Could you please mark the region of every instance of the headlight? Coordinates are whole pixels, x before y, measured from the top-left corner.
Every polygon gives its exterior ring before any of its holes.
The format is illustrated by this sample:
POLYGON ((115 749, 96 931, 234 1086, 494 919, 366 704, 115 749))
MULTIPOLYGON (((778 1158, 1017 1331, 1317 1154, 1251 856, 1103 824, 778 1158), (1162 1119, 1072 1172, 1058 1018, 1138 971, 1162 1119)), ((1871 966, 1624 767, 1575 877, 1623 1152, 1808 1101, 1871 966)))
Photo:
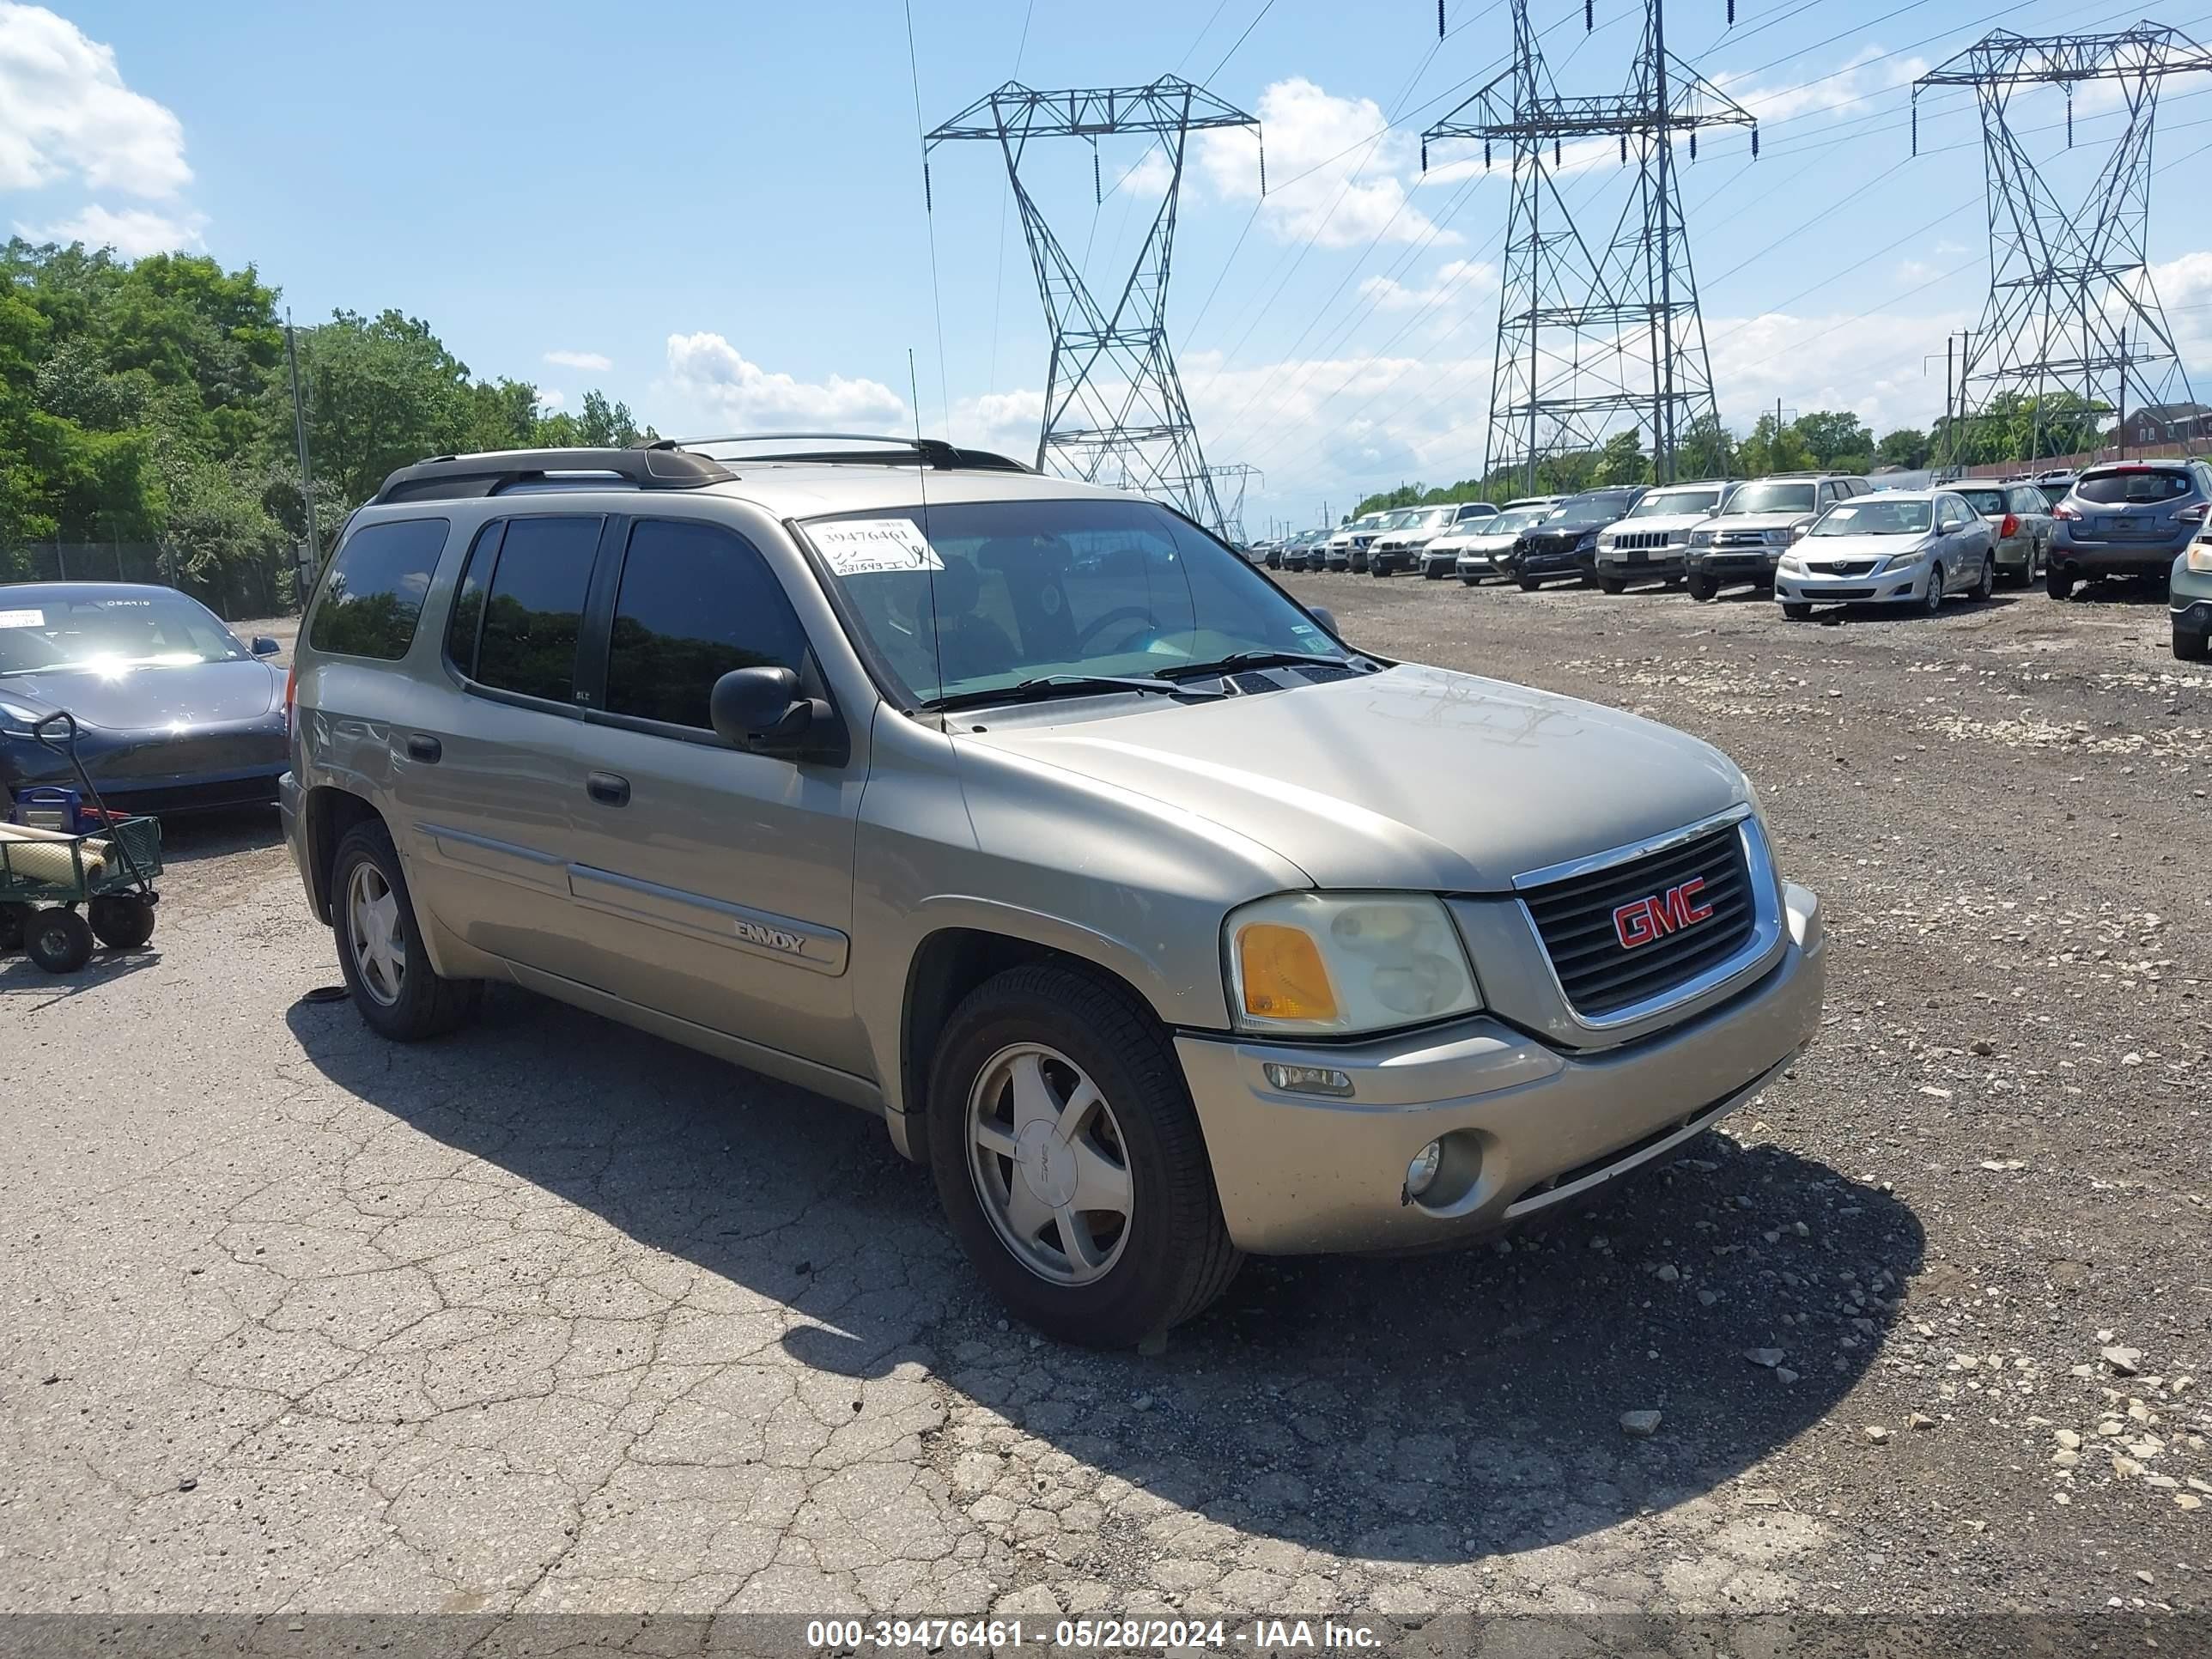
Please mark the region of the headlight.
POLYGON ((2185 550, 2185 568, 2191 572, 2199 574, 2212 574, 2212 542, 2194 542, 2185 550))
POLYGON ((1601 550, 1612 550, 1615 546, 1617 542, 1610 532, 1601 533, 1596 539, 1595 546, 1601 550))
POLYGON ((1482 1005, 1463 946, 1443 903, 1431 895, 1328 894, 1309 892, 1277 895, 1232 912, 1224 928, 1231 1015, 1237 1028, 1249 1031, 1337 1035, 1389 1029, 1476 1010, 1482 1005))
POLYGON ((1784 554, 1780 561, 1778 568, 1783 574, 1802 576, 1808 573, 1801 556, 1793 550, 1784 554))
POLYGON ((1593 531, 1583 534, 1577 543, 1577 551, 1591 550, 1595 546, 1599 532, 1593 531))
POLYGON ((0 718, 27 732, 36 722, 46 716, 38 712, 12 702, 0 699, 0 718))
POLYGON ((1711 547, 1715 542, 1715 533, 1712 530, 1703 529, 1692 532, 1689 539, 1689 544, 1695 547, 1711 547))

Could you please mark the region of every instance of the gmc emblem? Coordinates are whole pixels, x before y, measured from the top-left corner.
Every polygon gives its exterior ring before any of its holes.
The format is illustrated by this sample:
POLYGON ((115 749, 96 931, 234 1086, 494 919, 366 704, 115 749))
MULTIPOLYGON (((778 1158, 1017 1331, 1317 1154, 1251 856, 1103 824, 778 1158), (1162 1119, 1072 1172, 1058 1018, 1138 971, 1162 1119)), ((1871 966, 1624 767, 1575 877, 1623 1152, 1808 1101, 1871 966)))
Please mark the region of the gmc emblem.
POLYGON ((1703 878, 1695 878, 1667 890, 1663 894, 1650 896, 1615 908, 1612 916, 1619 941, 1625 951, 1638 949, 1662 937, 1698 925, 1712 916, 1714 906, 1697 901, 1705 884, 1703 878))

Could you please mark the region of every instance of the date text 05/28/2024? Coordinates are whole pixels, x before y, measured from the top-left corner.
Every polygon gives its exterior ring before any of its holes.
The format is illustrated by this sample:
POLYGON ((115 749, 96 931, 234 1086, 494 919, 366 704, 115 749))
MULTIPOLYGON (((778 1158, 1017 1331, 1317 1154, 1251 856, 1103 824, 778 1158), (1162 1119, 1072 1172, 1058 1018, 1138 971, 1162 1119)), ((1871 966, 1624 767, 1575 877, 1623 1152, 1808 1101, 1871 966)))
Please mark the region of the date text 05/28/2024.
POLYGON ((1029 1621, 1018 1619, 823 1620, 808 1621, 805 1638, 809 1648, 832 1654, 873 1650, 998 1650, 1030 1645, 1073 1650, 1206 1650, 1255 1652, 1374 1649, 1382 1646, 1381 1635, 1370 1626, 1323 1619, 1261 1619, 1247 1621, 1106 1618, 1029 1621))

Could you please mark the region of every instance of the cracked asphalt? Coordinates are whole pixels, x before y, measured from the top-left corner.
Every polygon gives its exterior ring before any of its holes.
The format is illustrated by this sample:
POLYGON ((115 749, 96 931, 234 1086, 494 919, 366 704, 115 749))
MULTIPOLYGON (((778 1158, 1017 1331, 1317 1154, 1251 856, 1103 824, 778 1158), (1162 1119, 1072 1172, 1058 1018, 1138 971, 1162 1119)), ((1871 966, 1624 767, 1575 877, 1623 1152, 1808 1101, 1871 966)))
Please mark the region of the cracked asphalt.
POLYGON ((2205 1000, 2212 677, 2164 656, 2162 612, 2123 592, 2056 606, 2038 592, 1923 620, 1785 625, 1766 603, 1286 576, 1364 645, 1636 708, 1723 744, 1759 783, 1787 872, 1822 891, 1834 943, 1828 1028, 1799 1066, 1717 1134, 1586 1212, 1464 1252, 1407 1260, 1254 1262, 1222 1305, 1152 1357, 1064 1351, 1006 1326, 949 1244, 925 1179, 848 1109, 511 990, 494 993, 481 1027, 415 1049, 374 1041, 347 1006, 301 1000, 337 977, 329 933, 312 921, 269 817, 178 824, 154 945, 63 981, 0 961, 0 1056, 10 1154, 0 1167, 1 1611, 1061 1613, 2205 1608, 2212 1564, 2212 1267, 2205 1000))

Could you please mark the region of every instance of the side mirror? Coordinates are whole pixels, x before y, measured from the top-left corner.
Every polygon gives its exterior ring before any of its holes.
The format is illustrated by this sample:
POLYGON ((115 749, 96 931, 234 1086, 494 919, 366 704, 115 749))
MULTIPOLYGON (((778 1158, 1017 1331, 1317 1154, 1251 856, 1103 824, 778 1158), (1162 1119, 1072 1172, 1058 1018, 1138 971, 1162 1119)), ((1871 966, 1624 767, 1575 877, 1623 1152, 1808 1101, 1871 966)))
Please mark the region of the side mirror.
POLYGON ((249 647, 252 654, 256 657, 268 657, 279 653, 282 648, 280 642, 273 637, 264 635, 256 635, 251 640, 249 647))
POLYGON ((792 669, 779 667, 747 667, 726 672, 716 681, 710 694, 710 720, 716 734, 733 747, 759 755, 797 758, 805 754, 832 718, 827 703, 801 696, 798 675, 792 669))
POLYGON ((1332 611, 1325 607, 1315 605, 1307 607, 1310 615, 1318 621, 1331 635, 1340 637, 1338 623, 1332 611))

